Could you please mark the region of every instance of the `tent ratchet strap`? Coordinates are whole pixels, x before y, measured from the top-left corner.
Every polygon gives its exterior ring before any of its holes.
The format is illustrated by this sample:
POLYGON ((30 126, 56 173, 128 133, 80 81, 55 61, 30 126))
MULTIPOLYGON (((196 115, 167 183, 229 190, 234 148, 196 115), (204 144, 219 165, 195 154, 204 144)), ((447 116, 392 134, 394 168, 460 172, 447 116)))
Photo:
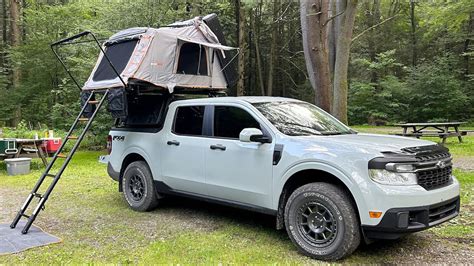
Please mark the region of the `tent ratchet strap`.
POLYGON ((71 41, 73 41, 79 38, 86 37, 84 36, 90 35, 93 37, 93 41, 95 41, 99 48, 101 52, 104 56, 112 69, 117 76, 120 80, 124 87, 125 89, 126 85, 126 84, 122 78, 106 53, 104 49, 97 38, 96 37, 91 31, 85 31, 75 35, 58 41, 51 44, 51 48, 56 57, 68 74, 74 82, 78 88, 82 91, 82 88, 69 70, 64 62, 58 53, 57 49, 55 49, 56 46, 70 44, 78 44, 71 41))

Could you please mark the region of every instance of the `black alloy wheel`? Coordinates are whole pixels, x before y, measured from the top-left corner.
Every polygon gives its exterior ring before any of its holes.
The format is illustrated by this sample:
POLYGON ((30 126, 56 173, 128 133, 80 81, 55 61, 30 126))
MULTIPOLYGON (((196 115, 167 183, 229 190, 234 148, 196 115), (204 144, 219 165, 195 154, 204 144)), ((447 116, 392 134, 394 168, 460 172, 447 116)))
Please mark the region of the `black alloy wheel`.
POLYGON ((360 223, 357 215, 355 206, 347 192, 342 188, 336 185, 326 183, 317 182, 304 185, 296 189, 290 196, 286 202, 284 216, 286 229, 290 238, 300 252, 315 259, 332 261, 341 259, 350 254, 358 247, 361 238, 360 231, 360 223))
POLYGON ((157 193, 152 175, 147 163, 143 161, 136 161, 129 164, 124 171, 121 182, 122 184, 122 189, 124 197, 128 204, 133 210, 140 211, 149 211, 154 209, 158 203, 158 199, 162 197, 157 193))
POLYGON ((319 202, 307 202, 300 208, 299 215, 298 224, 298 228, 303 236, 310 242, 317 246, 323 247, 331 244, 334 240, 338 232, 337 229, 337 223, 331 211, 325 206, 319 202))

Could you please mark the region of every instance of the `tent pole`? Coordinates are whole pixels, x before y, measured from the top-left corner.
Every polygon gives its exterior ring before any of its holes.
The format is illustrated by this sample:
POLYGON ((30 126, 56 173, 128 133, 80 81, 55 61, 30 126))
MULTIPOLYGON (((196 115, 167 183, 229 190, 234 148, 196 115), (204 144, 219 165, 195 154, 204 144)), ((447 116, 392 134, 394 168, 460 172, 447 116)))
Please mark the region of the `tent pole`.
POLYGON ((109 58, 103 48, 100 44, 98 40, 95 35, 91 32, 89 32, 92 37, 93 37, 101 51, 104 55, 104 56, 113 70, 114 72, 120 80, 124 86, 124 88, 126 88, 126 84, 118 72, 109 58))
POLYGON ((73 43, 72 41, 79 38, 83 37, 87 35, 91 35, 106 59, 113 70, 124 86, 125 89, 126 85, 124 81, 118 72, 105 52, 99 41, 93 33, 89 31, 85 31, 78 34, 58 41, 50 45, 53 52, 58 60, 62 65, 68 74, 74 82, 78 88, 82 91, 82 88, 69 70, 60 56, 54 47, 60 45, 73 44, 77 44, 80 42, 73 43))

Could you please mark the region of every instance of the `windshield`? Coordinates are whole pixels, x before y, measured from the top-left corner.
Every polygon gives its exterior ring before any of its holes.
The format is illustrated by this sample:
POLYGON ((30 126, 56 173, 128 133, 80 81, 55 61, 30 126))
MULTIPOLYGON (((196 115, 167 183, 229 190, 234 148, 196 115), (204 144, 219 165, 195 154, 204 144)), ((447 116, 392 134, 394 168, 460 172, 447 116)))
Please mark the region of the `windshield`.
POLYGON ((336 119, 317 107, 311 104, 303 102, 283 102, 271 102, 255 103, 253 104, 278 130, 284 134, 291 136, 327 135, 352 134, 355 132, 336 119))

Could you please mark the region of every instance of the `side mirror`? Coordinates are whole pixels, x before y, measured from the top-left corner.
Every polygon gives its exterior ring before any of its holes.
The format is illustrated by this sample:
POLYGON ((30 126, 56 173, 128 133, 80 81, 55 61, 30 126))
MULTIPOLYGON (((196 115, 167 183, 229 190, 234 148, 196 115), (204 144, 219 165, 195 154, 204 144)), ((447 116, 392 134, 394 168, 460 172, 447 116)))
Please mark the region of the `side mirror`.
POLYGON ((266 143, 270 143, 271 141, 268 137, 264 136, 264 135, 260 129, 254 128, 246 128, 242 130, 239 135, 239 140, 243 142, 255 142, 266 143))

